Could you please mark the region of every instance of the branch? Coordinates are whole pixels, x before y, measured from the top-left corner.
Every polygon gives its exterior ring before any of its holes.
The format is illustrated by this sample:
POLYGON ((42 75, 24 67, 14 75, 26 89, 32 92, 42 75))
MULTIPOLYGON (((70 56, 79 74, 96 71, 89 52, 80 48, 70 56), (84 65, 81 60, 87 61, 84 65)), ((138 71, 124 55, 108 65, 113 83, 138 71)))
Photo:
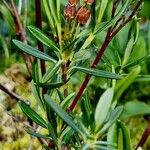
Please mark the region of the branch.
MULTIPOLYGON (((35 10, 36 22, 36 26, 40 29, 42 29, 42 20, 41 5, 41 0, 35 0, 35 4, 36 12, 35 10)), ((45 63, 42 59, 41 61, 41 70, 43 75, 46 71, 46 68, 45 63)), ((39 41, 38 42, 38 49, 42 52, 44 52, 44 48, 42 43, 39 41)))
POLYGON ((144 132, 141 139, 136 148, 137 149, 139 147, 143 148, 150 134, 150 120, 149 123, 144 132))
POLYGON ((13 92, 9 90, 4 86, 1 84, 0 85, 0 89, 7 94, 12 98, 16 100, 17 101, 21 100, 22 98, 20 96, 13 92))
POLYGON ((14 16, 14 12, 13 11, 10 7, 5 0, 2 0, 2 2, 7 9, 8 9, 10 13, 14 16))
MULTIPOLYGON (((2 2, 4 5, 12 15, 15 23, 16 33, 17 38, 25 43, 27 42, 26 35, 26 33, 23 27, 18 13, 17 8, 14 2, 14 0, 10 0, 10 2, 12 6, 12 9, 5 0, 2 1, 2 2)), ((32 69, 31 63, 32 65, 32 57, 28 56, 24 53, 22 55, 23 59, 25 62, 27 68, 30 75, 31 77, 32 72, 31 67, 32 69)))
MULTIPOLYGON (((142 0, 139 0, 136 5, 131 14, 125 22, 124 22, 114 31, 110 30, 114 27, 110 27, 107 32, 107 35, 106 35, 104 43, 103 42, 102 46, 99 51, 94 61, 91 66, 91 68, 95 68, 101 59, 101 58, 107 47, 114 37, 127 23, 131 21, 133 17, 136 13, 140 6, 142 2, 142 0)), ((68 111, 72 111, 76 106, 79 100, 83 94, 83 93, 87 86, 90 80, 91 76, 87 74, 84 80, 84 81, 81 86, 76 96, 70 106, 68 110, 68 111)), ((112 17, 114 16, 116 9, 115 5, 117 4, 115 3, 113 3, 112 13, 112 17)))

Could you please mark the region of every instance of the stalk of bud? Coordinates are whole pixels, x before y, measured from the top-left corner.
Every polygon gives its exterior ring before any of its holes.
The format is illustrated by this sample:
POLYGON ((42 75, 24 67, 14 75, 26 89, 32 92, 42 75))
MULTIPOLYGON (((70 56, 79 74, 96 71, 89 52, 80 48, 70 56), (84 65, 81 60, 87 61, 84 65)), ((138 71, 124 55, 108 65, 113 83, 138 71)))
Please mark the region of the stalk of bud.
POLYGON ((85 3, 89 5, 90 5, 95 1, 93 0, 84 0, 85 3))

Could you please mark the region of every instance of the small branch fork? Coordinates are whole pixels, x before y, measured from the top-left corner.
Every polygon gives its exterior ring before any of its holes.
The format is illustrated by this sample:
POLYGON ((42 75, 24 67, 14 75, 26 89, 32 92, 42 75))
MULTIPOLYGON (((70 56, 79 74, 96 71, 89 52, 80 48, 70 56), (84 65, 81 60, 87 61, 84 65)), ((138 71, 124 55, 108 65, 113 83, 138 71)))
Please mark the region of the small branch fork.
MULTIPOLYGON (((115 27, 117 26, 116 24, 114 28, 113 26, 108 29, 105 39, 96 57, 94 61, 91 65, 91 68, 96 68, 97 65, 101 59, 101 58, 107 47, 117 33, 125 26, 129 23, 137 12, 142 3, 142 0, 138 0, 138 1, 132 12, 126 20, 125 21, 123 16, 123 20, 122 22, 116 30, 115 27)), ((82 95, 88 84, 90 80, 91 76, 87 74, 77 94, 73 101, 69 107, 68 111, 73 111, 73 110, 76 106, 82 95)), ((112 12, 112 16, 111 17, 113 18, 115 14, 116 10, 116 7, 119 1, 117 0, 115 0, 113 4, 112 12)), ((117 22, 119 23, 120 22, 120 18, 117 22)), ((122 19, 122 16, 121 17, 122 19)))

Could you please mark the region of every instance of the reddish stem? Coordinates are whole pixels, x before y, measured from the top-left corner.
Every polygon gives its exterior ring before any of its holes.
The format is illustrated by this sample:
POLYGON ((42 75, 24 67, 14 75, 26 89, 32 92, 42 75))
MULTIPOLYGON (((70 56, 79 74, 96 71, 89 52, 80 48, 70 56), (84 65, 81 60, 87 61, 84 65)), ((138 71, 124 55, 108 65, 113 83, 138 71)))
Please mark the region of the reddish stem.
POLYGON ((139 147, 143 148, 150 134, 150 121, 144 132, 142 136, 140 141, 137 146, 136 149, 139 147))
MULTIPOLYGON (((96 57, 94 61, 91 66, 91 68, 95 68, 101 59, 101 58, 107 47, 116 34, 130 21, 131 21, 133 17, 136 13, 140 6, 142 2, 142 0, 139 0, 136 5, 131 14, 126 21, 121 24, 115 31, 112 31, 112 27, 110 27, 108 31, 104 42, 102 46, 99 51, 99 52, 96 57)), ((68 110, 68 111, 72 111, 76 106, 79 100, 83 94, 83 93, 87 86, 89 82, 91 77, 90 75, 86 75, 86 76, 83 83, 82 84, 76 96, 70 106, 68 110)), ((112 17, 114 16, 116 9, 116 8, 117 7, 113 6, 112 11, 112 17)), ((115 3, 113 4, 115 5, 115 3)))
MULTIPOLYGON (((77 94, 75 98, 69 108, 69 111, 72 111, 75 107, 78 101, 82 95, 90 80, 91 76, 87 74, 84 80, 84 81, 81 86, 78 93, 77 94)), ((98 54, 97 55, 97 56, 91 66, 91 68, 95 68, 96 67, 104 52, 111 40, 109 37, 108 39, 109 35, 109 31, 102 46, 98 54)))
MULTIPOLYGON (((42 29, 42 20, 41 5, 41 0, 35 0, 35 4, 36 12, 35 10, 36 20, 36 26, 40 29, 42 29)), ((42 59, 41 61, 41 70, 43 75, 46 71, 46 68, 45 63, 42 59)), ((42 52, 44 52, 44 48, 42 43, 39 41, 38 42, 38 49, 42 52)))

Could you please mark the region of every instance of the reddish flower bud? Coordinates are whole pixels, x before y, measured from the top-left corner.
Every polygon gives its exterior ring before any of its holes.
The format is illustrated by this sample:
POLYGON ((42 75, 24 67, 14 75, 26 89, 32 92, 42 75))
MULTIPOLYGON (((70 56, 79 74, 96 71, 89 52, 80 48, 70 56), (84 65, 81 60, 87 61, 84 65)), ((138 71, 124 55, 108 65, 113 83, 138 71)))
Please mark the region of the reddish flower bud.
POLYGON ((68 1, 71 6, 76 5, 77 5, 78 1, 79 0, 70 0, 68 1))
POLYGON ((84 0, 84 2, 90 5, 95 1, 93 0, 84 0))
POLYGON ((71 5, 67 5, 65 8, 64 13, 65 17, 68 18, 73 19, 75 16, 76 11, 76 7, 72 5, 71 7, 71 5))
POLYGON ((86 7, 82 7, 78 10, 77 15, 77 20, 80 24, 85 25, 89 19, 90 17, 90 12, 86 7))

